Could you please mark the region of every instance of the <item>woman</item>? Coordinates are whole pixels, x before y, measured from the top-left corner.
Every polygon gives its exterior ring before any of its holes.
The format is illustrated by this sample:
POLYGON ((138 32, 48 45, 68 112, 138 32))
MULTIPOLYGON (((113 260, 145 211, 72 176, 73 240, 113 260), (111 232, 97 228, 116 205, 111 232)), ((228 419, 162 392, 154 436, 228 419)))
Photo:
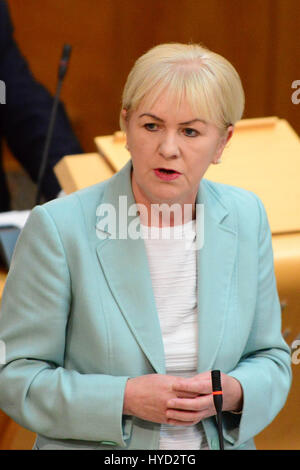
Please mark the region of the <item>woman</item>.
POLYGON ((127 145, 132 159, 110 179, 61 199, 34 208, 18 242, 4 292, 0 324, 1 338, 6 344, 7 358, 0 374, 0 405, 7 414, 24 426, 38 433, 36 448, 47 449, 217 449, 218 440, 210 376, 211 369, 222 370, 225 449, 254 449, 253 437, 269 424, 284 405, 290 385, 290 352, 280 332, 280 306, 276 289, 270 229, 264 207, 256 195, 246 190, 205 180, 203 176, 210 164, 217 164, 243 112, 244 94, 238 74, 229 61, 199 45, 165 44, 153 48, 136 61, 125 85, 120 123, 127 136, 127 145))

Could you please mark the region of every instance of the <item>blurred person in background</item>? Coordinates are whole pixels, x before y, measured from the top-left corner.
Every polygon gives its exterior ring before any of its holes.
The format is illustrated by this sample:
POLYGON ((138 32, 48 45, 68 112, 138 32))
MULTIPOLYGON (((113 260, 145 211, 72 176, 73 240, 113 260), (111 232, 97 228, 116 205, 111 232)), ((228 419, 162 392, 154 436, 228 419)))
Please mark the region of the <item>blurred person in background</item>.
MULTIPOLYGON (((11 210, 11 203, 8 185, 3 166, 1 151, 1 140, 5 139, 11 152, 30 176, 33 182, 37 181, 54 99, 44 86, 37 82, 32 74, 13 37, 13 28, 8 7, 6 1, 0 0, 0 79, 4 82, 6 90, 6 102, 0 106, 0 212, 11 210)), ((61 188, 52 169, 60 159, 66 155, 82 153, 82 148, 72 129, 63 104, 59 103, 55 126, 49 152, 49 157, 42 184, 42 194, 46 201, 56 198, 61 192, 61 188)))

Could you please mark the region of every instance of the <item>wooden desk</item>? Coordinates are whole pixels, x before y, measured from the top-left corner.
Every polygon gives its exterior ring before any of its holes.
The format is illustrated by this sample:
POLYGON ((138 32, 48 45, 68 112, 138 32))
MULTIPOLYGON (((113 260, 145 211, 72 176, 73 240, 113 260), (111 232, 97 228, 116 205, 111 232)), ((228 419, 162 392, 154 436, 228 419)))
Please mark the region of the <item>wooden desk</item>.
POLYGON ((22 427, 15 422, 9 417, 0 409, 0 450, 31 450, 35 441, 36 434, 22 427))
POLYGON ((0 302, 1 300, 3 291, 6 279, 7 272, 2 268, 0 268, 0 302))

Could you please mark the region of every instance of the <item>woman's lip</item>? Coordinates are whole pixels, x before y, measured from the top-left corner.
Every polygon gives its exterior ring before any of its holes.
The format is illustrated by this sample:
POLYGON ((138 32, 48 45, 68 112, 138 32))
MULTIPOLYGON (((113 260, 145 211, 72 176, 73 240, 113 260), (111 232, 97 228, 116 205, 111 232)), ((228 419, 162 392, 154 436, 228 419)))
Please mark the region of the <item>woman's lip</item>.
POLYGON ((181 174, 181 173, 176 170, 169 168, 171 169, 160 167, 162 168, 157 168, 154 170, 161 171, 159 170, 164 170, 173 171, 174 173, 181 174))
POLYGON ((170 174, 159 171, 159 169, 154 169, 154 172, 158 178, 165 181, 169 181, 177 179, 181 174, 177 172, 175 172, 170 174))

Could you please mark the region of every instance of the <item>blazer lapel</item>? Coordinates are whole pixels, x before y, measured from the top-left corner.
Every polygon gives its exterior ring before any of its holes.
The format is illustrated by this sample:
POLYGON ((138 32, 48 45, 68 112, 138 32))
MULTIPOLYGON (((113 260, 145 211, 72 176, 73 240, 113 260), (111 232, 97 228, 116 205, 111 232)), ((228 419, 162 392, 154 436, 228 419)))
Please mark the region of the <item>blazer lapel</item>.
MULTIPOLYGON (((212 369, 221 344, 226 318, 226 311, 230 301, 230 289, 237 248, 237 234, 232 220, 232 216, 211 188, 206 180, 202 179, 197 196, 197 204, 203 204, 204 216, 204 240, 202 248, 197 251, 198 297, 198 373, 212 369)), ((199 220, 197 216, 197 225, 199 220)), ((199 237, 199 228, 197 232, 199 237)))
POLYGON ((121 171, 115 174, 108 184, 101 203, 103 209, 105 204, 110 204, 115 209, 116 231, 117 237, 113 238, 110 230, 99 230, 99 216, 96 224, 98 236, 104 239, 97 244, 97 255, 102 268, 113 295, 134 336, 156 372, 165 374, 165 366, 164 349, 158 314, 156 308, 146 250, 142 238, 133 239, 124 232, 136 225, 136 231, 139 231, 139 217, 133 208, 135 201, 131 186, 131 159, 121 171), (118 233, 123 233, 124 239, 118 239, 118 233), (123 199, 119 200, 119 195, 123 195, 123 199))

